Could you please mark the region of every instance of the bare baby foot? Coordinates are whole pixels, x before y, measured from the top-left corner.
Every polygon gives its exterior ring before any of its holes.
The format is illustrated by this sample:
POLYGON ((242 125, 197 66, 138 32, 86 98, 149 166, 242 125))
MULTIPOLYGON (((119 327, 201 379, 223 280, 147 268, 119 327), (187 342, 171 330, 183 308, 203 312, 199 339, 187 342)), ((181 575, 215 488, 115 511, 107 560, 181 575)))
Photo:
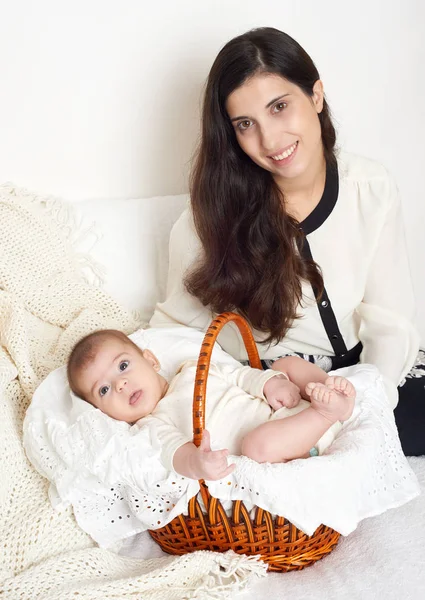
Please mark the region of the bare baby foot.
POLYGON ((347 396, 340 392, 330 388, 323 384, 319 383, 309 383, 306 387, 306 393, 310 396, 311 402, 311 406, 330 421, 333 423, 337 421, 344 421, 351 417, 353 411, 355 400, 354 396, 347 396))
POLYGON ((352 398, 356 398, 356 391, 354 387, 350 381, 344 377, 338 376, 331 376, 326 379, 325 384, 329 389, 333 389, 341 393, 347 397, 352 398))

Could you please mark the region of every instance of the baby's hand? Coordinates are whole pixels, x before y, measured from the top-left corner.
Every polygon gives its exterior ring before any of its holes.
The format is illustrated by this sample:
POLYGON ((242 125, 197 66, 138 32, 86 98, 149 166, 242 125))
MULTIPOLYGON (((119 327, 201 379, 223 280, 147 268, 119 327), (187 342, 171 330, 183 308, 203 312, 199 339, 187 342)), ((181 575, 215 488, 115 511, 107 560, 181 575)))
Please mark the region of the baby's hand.
POLYGON ((227 462, 228 450, 226 449, 215 451, 211 450, 210 443, 210 435, 208 431, 204 429, 202 440, 200 446, 196 450, 192 458, 193 462, 193 468, 197 479, 218 480, 226 477, 235 469, 235 463, 228 466, 227 462))
POLYGON ((263 391, 265 397, 269 405, 275 410, 277 410, 283 407, 292 408, 298 405, 301 398, 300 389, 295 384, 291 382, 283 375, 278 375, 271 378, 265 383, 263 391))

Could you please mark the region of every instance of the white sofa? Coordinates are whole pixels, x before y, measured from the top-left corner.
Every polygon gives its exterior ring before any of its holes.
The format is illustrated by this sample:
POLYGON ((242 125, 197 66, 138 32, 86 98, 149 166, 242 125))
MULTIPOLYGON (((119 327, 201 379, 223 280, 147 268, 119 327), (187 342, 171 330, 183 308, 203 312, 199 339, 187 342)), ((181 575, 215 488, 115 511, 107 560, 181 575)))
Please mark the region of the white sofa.
MULTIPOLYGON (((403 507, 364 521, 352 535, 341 540, 336 550, 328 557, 303 571, 286 574, 270 574, 242 596, 247 600, 269 597, 296 600, 375 600, 382 597, 388 600, 423 600, 425 596, 425 572, 423 554, 425 543, 425 500, 423 495, 403 507)), ((168 265, 168 240, 170 229, 187 203, 187 195, 143 199, 79 201, 74 207, 84 227, 94 223, 93 232, 79 250, 89 253, 101 265, 105 289, 126 307, 139 312, 142 319, 148 322, 156 301, 164 297, 168 265)), ((123 552, 138 557, 160 556, 162 552, 145 533, 126 545, 123 552)), ((409 459, 424 489, 425 486, 425 458, 409 459)))

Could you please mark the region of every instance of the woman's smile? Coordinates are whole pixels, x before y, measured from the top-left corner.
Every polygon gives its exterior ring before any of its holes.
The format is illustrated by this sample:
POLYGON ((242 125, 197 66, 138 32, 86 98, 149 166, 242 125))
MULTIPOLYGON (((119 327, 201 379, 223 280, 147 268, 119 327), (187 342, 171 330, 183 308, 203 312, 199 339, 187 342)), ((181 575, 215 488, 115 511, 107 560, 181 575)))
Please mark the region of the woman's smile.
POLYGON ((285 166, 289 164, 295 157, 299 142, 298 141, 291 145, 292 146, 287 147, 275 154, 268 156, 268 158, 272 160, 274 165, 281 166, 285 166))

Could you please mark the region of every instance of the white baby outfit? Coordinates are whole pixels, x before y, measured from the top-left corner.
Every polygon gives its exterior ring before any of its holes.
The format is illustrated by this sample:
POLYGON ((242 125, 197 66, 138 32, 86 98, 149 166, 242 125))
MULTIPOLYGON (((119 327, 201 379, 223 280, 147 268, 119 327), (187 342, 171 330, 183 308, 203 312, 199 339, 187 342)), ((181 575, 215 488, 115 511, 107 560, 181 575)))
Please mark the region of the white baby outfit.
MULTIPOLYGON (((267 402, 263 394, 263 389, 266 382, 279 373, 272 370, 263 371, 249 367, 235 367, 228 365, 211 364, 208 375, 205 414, 206 429, 210 432, 212 449, 227 448, 232 455, 241 455, 241 443, 244 436, 259 425, 270 420, 285 418, 309 407, 310 403, 302 399, 298 406, 292 409, 284 408, 274 411, 267 402)), ((174 453, 180 446, 193 439, 192 405, 197 361, 187 361, 172 381, 166 395, 159 403, 152 414, 140 421, 144 425, 150 425, 155 428, 161 448, 161 459, 166 468, 172 470, 174 453)), ((320 455, 331 444, 341 427, 341 423, 335 423, 320 439, 316 445, 320 455)))

